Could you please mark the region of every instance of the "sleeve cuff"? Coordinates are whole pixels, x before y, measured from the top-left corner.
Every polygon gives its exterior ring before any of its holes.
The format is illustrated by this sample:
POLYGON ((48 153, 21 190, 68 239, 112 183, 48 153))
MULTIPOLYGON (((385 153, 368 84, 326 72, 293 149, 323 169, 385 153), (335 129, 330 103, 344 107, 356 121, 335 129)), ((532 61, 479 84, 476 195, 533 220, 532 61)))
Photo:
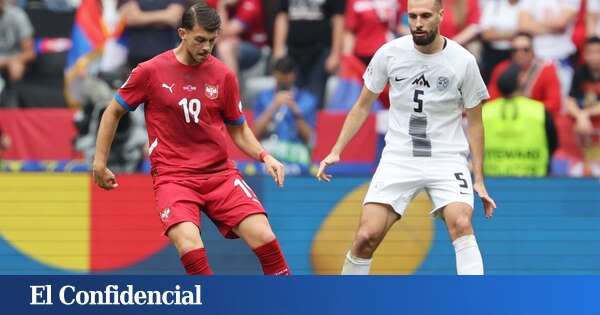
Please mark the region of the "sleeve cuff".
POLYGON ((125 109, 128 111, 132 111, 131 107, 130 107, 120 95, 118 92, 116 92, 114 97, 117 102, 125 109))
MULTIPOLYGON (((374 86, 371 82, 364 80, 364 85, 369 91, 375 94, 379 94, 382 93, 385 87, 385 85, 379 89, 374 86)), ((362 78, 364 79, 364 77, 362 78)))
POLYGON ((235 125, 237 126, 242 125, 245 121, 245 120, 244 116, 241 116, 241 117, 235 120, 225 120, 225 124, 231 125, 235 125))

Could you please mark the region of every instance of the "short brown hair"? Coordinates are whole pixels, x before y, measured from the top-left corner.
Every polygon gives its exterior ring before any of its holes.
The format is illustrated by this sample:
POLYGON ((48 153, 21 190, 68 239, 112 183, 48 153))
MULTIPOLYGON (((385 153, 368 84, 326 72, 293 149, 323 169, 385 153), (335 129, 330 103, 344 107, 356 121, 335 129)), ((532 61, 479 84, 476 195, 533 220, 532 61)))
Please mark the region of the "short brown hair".
POLYGON ((197 1, 188 7, 183 13, 181 23, 181 27, 190 30, 196 25, 200 26, 209 32, 213 32, 217 31, 220 27, 221 22, 220 18, 218 14, 214 9, 207 5, 205 1, 197 1))

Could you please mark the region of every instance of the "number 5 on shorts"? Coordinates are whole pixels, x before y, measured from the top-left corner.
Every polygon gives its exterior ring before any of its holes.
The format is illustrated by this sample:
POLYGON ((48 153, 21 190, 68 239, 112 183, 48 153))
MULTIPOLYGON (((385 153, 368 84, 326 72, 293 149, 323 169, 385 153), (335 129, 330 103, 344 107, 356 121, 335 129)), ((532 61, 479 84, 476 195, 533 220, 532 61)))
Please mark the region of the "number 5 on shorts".
POLYGON ((466 180, 462 177, 464 176, 463 173, 454 173, 455 177, 461 184, 459 186, 462 188, 468 188, 468 184, 466 180))

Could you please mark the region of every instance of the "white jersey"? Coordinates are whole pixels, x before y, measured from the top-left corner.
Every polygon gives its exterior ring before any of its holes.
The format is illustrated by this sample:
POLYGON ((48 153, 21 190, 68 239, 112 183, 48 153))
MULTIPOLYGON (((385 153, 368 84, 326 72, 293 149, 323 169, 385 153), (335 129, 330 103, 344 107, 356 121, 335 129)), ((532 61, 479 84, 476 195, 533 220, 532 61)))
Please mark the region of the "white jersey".
POLYGON ((387 43, 378 50, 372 59, 363 77, 366 88, 375 93, 380 93, 388 82, 390 86, 390 109, 388 129, 385 139, 386 143, 382 156, 381 162, 392 162, 396 160, 419 157, 442 159, 466 160, 469 153, 469 145, 462 127, 462 116, 463 108, 474 108, 490 96, 481 76, 474 56, 454 41, 447 39, 443 50, 434 54, 424 54, 415 49, 411 35, 407 35, 387 43))

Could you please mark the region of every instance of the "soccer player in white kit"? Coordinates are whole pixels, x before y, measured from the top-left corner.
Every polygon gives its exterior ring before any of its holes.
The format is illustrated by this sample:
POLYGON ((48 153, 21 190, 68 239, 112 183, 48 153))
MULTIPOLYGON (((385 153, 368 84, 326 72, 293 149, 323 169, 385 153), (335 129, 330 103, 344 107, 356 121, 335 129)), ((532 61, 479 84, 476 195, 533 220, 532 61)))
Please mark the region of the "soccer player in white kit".
POLYGON ((379 164, 363 202, 363 208, 357 232, 351 250, 347 253, 342 274, 368 274, 373 254, 389 229, 403 214, 407 206, 419 191, 425 190, 429 195, 434 207, 431 213, 442 218, 445 222, 456 253, 456 268, 459 275, 480 275, 484 273, 482 257, 475 238, 471 220, 473 209, 473 191, 477 192, 483 203, 486 217, 491 218, 496 205, 485 189, 482 167, 483 159, 484 136, 480 103, 489 97, 474 56, 458 44, 439 34, 439 24, 443 16, 442 0, 408 0, 408 14, 411 34, 394 40, 382 46, 375 54, 364 75, 364 86, 358 99, 346 119, 337 141, 331 152, 321 163, 316 177, 320 180, 331 181, 331 175, 325 173, 327 166, 337 163, 344 148, 368 117, 373 103, 386 84, 390 83, 390 101, 389 128, 385 138, 386 144, 379 164), (464 109, 468 122, 468 129, 466 137, 461 124, 464 109), (471 152, 473 184, 467 160, 471 152))

